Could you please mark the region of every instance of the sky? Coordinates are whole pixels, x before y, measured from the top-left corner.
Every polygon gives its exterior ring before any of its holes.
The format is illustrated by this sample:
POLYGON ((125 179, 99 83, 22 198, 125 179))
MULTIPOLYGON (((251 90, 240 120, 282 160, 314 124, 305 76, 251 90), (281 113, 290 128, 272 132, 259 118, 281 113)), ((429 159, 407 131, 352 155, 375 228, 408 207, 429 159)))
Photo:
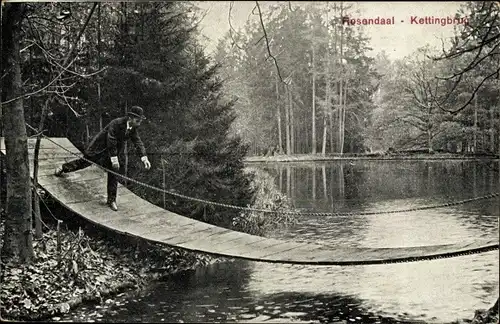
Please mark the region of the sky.
MULTIPOLYGON (((379 1, 361 2, 347 1, 353 6, 350 18, 361 18, 394 17, 395 25, 374 25, 364 26, 365 34, 372 39, 370 45, 374 50, 369 54, 373 56, 384 50, 391 59, 398 59, 410 54, 427 43, 434 47, 441 48, 441 39, 447 40, 453 33, 454 24, 443 26, 439 24, 412 24, 412 15, 424 18, 427 16, 443 18, 454 16, 464 1, 448 2, 393 2, 379 1)), ((195 4, 207 13, 201 24, 202 34, 207 37, 206 47, 209 53, 213 51, 218 41, 229 29, 228 15, 231 1, 202 1, 195 4)), ((234 1, 231 16, 231 23, 235 29, 243 27, 247 20, 257 18, 251 12, 255 5, 255 1, 234 1)), ((269 10, 268 5, 278 3, 278 1, 259 1, 262 11, 269 10)), ((292 6, 303 5, 307 2, 291 2, 292 6)), ((319 3, 327 3, 324 1, 315 1, 319 3)))

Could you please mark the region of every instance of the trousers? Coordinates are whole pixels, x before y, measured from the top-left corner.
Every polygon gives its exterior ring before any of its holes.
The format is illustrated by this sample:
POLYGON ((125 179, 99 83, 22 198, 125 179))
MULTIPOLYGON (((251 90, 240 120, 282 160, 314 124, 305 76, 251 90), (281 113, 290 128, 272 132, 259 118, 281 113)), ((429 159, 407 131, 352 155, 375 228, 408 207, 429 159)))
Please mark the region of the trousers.
MULTIPOLYGON (((98 154, 100 155, 88 156, 84 156, 84 158, 80 158, 72 160, 63 164, 62 167, 64 173, 72 172, 86 168, 92 165, 92 163, 84 159, 87 159, 104 167, 108 169, 112 169, 112 165, 110 157, 106 154, 98 154)), ((107 199, 108 203, 116 201, 117 193, 118 181, 117 176, 112 173, 107 172, 107 199)))

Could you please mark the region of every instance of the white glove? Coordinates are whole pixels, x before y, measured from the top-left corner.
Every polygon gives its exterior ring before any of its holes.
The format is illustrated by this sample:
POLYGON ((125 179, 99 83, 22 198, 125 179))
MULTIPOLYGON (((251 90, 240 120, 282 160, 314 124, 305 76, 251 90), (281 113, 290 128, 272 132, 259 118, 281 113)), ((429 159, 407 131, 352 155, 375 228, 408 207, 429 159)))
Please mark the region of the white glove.
POLYGON ((113 169, 118 170, 119 170, 120 166, 118 161, 118 157, 117 156, 113 156, 112 158, 111 156, 111 161, 113 169))
POLYGON ((147 157, 148 156, 143 156, 141 159, 144 164, 144 167, 148 170, 150 169, 151 165, 147 157))

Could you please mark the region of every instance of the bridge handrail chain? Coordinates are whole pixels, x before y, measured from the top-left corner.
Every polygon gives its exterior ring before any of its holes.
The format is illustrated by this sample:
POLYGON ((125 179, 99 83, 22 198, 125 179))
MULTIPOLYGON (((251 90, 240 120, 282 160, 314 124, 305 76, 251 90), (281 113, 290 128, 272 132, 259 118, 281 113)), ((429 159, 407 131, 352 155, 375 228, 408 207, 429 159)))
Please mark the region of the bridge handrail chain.
POLYGON ((283 211, 245 207, 221 203, 188 196, 180 193, 174 192, 157 187, 126 176, 120 173, 102 166, 95 162, 81 156, 81 153, 75 153, 56 142, 46 135, 42 134, 44 138, 76 157, 82 158, 86 161, 95 165, 105 171, 113 174, 123 179, 144 187, 157 191, 188 200, 199 202, 205 204, 243 211, 269 213, 276 213, 290 215, 313 216, 345 216, 368 215, 375 215, 390 214, 410 212, 454 206, 476 201, 494 198, 499 196, 500 193, 496 192, 481 196, 458 201, 428 206, 424 206, 405 209, 373 212, 350 212, 342 213, 320 212, 311 212, 311 213, 295 211, 283 211))

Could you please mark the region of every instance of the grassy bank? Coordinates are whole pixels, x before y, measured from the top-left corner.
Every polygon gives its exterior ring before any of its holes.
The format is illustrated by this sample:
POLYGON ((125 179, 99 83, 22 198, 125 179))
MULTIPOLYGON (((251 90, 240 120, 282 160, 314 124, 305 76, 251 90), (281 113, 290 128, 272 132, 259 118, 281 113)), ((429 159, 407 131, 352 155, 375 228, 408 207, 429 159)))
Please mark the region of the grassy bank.
POLYGON ((284 155, 262 156, 249 156, 245 158, 245 162, 250 163, 254 162, 258 163, 263 162, 296 162, 319 161, 354 160, 482 160, 487 159, 498 160, 500 157, 493 155, 470 155, 446 153, 436 153, 432 154, 426 153, 368 153, 351 154, 347 153, 342 155, 330 154, 323 155, 319 154, 304 154, 284 155))

